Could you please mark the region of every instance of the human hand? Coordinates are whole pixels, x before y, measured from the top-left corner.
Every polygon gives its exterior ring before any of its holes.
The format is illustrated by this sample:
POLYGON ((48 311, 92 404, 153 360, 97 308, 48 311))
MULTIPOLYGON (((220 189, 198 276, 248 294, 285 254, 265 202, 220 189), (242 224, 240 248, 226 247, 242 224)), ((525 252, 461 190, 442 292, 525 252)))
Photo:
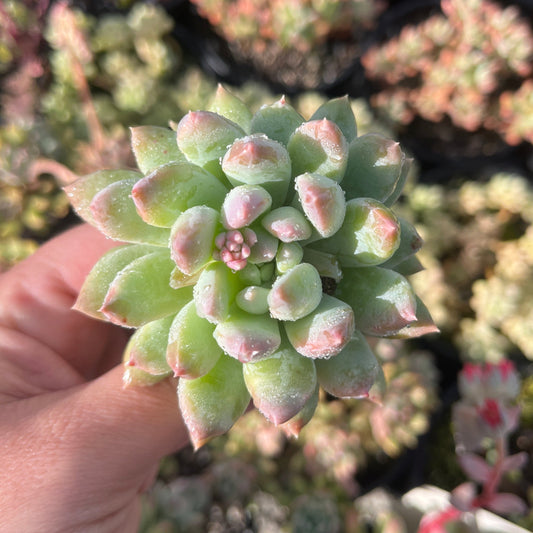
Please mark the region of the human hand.
POLYGON ((35 254, 0 276, 0 430, 1 438, 0 501, 0 531, 33 533, 58 532, 129 532, 137 530, 139 518, 139 495, 152 483, 160 458, 186 445, 189 439, 178 409, 175 385, 167 380, 151 387, 123 389, 121 356, 128 337, 127 330, 92 319, 71 309, 85 277, 98 258, 114 244, 88 225, 81 225, 44 244, 35 254))

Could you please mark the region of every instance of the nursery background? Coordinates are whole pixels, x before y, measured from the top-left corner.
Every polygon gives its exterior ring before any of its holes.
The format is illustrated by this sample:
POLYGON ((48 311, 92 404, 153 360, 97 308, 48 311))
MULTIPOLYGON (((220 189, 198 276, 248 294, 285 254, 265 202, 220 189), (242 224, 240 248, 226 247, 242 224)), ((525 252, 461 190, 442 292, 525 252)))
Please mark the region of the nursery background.
POLYGON ((204 109, 219 83, 254 110, 283 96, 306 119, 327 99, 347 95, 357 122, 358 135, 375 132, 397 140, 413 162, 397 211, 415 226, 425 243, 417 256, 425 269, 409 277, 440 331, 413 340, 375 339, 374 350, 382 365, 387 383, 379 402, 334 399, 323 392, 313 419, 294 440, 252 410, 225 435, 216 438, 196 452, 189 448, 162 461, 156 484, 143 498, 142 533, 279 533, 396 533, 416 531, 525 531, 533 529, 533 186, 533 5, 529 0, 499 2, 484 0, 159 0, 81 0, 69 2, 45 0, 3 0, 0 7, 0 273, 34 252, 41 243, 78 222, 61 187, 100 168, 135 168, 130 146, 130 126, 175 124, 190 110, 204 109), (469 440, 464 438, 465 423, 475 428, 469 440), (506 519, 483 515, 482 506, 506 519))

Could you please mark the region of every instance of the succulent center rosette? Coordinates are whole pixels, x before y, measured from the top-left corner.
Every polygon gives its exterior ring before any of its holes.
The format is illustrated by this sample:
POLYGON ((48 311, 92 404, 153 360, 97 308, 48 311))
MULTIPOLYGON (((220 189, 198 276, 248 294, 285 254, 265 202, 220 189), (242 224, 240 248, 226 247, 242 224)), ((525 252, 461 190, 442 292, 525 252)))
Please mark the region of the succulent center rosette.
POLYGON ((410 163, 398 143, 377 134, 357 136, 355 119, 347 97, 327 101, 307 121, 283 99, 252 114, 240 100, 219 86, 208 110, 187 113, 174 130, 149 126, 132 127, 132 147, 140 170, 103 170, 80 178, 65 189, 78 214, 110 238, 128 243, 113 248, 98 261, 84 283, 75 307, 91 316, 136 329, 125 351, 125 384, 149 385, 173 375, 178 377, 178 402, 195 448, 215 436, 225 433, 244 412, 251 400, 267 419, 295 436, 311 418, 317 404, 319 387, 339 398, 371 398, 383 380, 381 368, 364 336, 408 337, 436 331, 432 319, 405 276, 421 269, 416 254, 422 242, 414 227, 391 211, 404 186, 410 163))

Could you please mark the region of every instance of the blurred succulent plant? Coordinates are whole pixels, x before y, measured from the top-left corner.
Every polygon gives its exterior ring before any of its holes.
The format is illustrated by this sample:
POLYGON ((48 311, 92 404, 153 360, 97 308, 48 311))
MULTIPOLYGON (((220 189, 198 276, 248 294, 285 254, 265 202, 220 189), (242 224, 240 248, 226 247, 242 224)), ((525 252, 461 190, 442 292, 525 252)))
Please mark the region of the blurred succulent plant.
POLYGON ((413 286, 430 308, 439 328, 458 345, 464 360, 497 362, 516 347, 531 360, 532 266, 531 248, 533 213, 533 191, 527 179, 517 173, 494 173, 486 182, 467 181, 456 188, 417 184, 405 196, 404 205, 397 208, 398 212, 415 224, 425 242, 419 256, 426 268, 412 279, 413 286))
POLYGON ((253 64, 259 72, 265 74, 272 80, 283 83, 288 87, 311 88, 334 82, 337 76, 358 57, 361 33, 373 26, 386 5, 386 0, 350 0, 334 1, 292 0, 288 2, 281 0, 226 0, 222 2, 210 0, 192 0, 200 13, 228 43, 231 50, 237 58, 253 64), (328 45, 335 45, 334 53, 326 53, 328 45))
POLYGON ((412 225, 394 214, 390 207, 400 195, 410 163, 396 142, 373 133, 357 137, 355 120, 347 97, 328 101, 307 121, 283 99, 252 114, 240 100, 219 86, 208 111, 188 112, 174 130, 144 125, 132 129, 132 145, 140 171, 102 170, 80 178, 65 189, 78 214, 112 239, 131 243, 114 249, 95 265, 80 293, 75 307, 89 315, 137 329, 125 352, 125 384, 152 384, 173 374, 179 377, 178 393, 181 411, 196 449, 215 436, 226 432, 247 408, 250 398, 265 417, 296 435, 312 416, 318 399, 318 386, 337 397, 376 397, 380 394, 383 371, 363 335, 411 337, 438 330, 405 276, 421 269, 415 254, 423 243, 412 225))
MULTIPOLYGON (((524 137, 518 125, 519 118, 511 109, 516 83, 530 76, 533 53, 533 31, 527 20, 522 18, 516 6, 502 7, 488 0, 441 0, 442 14, 434 15, 418 25, 409 25, 403 28, 398 37, 373 47, 363 56, 362 61, 367 75, 377 83, 378 91, 372 99, 373 105, 392 121, 401 124, 408 124, 417 116, 433 122, 439 122, 447 115, 455 125, 469 131, 485 128, 499 131, 514 144, 524 137), (499 96, 504 90, 505 94, 499 105, 499 96), (500 116, 508 115, 504 122, 500 116), (507 127, 514 129, 507 133, 507 127), (506 126, 506 122, 514 123, 506 126)), ((516 96, 518 106, 525 100, 516 96)))
POLYGON ((525 452, 509 455, 509 436, 518 427, 520 408, 516 401, 520 391, 520 379, 513 363, 507 359, 497 364, 478 364, 466 363, 459 375, 458 385, 461 399, 453 405, 453 420, 458 462, 470 480, 456 487, 451 494, 451 506, 443 511, 432 513, 423 518, 419 529, 420 533, 431 533, 445 529, 446 524, 459 520, 464 513, 486 508, 500 514, 522 515, 528 510, 525 502, 516 494, 500 492, 500 485, 505 475, 512 471, 520 471, 528 460, 525 452), (492 457, 488 452, 493 450, 492 457))

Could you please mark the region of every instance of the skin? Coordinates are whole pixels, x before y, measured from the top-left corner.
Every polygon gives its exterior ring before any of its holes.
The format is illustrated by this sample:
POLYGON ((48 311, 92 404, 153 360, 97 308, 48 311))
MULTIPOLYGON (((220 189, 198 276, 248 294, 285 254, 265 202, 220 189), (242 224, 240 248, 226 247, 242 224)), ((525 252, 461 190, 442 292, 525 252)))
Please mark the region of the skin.
POLYGON ((49 532, 137 532, 139 517, 139 495, 149 488, 155 476, 160 458, 185 446, 190 441, 178 407, 175 383, 169 380, 148 388, 122 387, 122 367, 119 361, 130 331, 88 317, 71 309, 84 279, 93 265, 104 252, 116 244, 86 224, 68 231, 45 244, 32 256, 0 276, 0 465, 0 531, 49 532))

